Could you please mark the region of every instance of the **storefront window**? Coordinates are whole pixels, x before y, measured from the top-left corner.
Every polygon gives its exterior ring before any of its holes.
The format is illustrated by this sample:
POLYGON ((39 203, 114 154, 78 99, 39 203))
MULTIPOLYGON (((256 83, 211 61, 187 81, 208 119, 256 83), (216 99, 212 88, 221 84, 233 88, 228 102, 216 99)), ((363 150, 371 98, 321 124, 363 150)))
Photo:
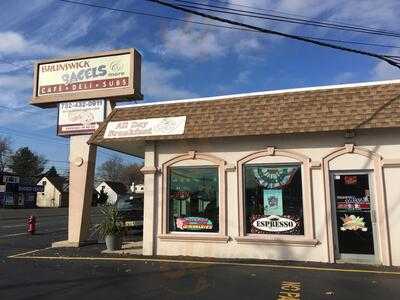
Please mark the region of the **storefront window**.
POLYGON ((197 232, 219 232, 219 210, 218 187, 218 167, 173 167, 169 169, 169 231, 197 232))
POLYGON ((304 235, 303 214, 302 188, 301 167, 298 165, 281 165, 277 166, 271 165, 248 165, 244 167, 245 181, 245 202, 246 232, 253 234, 273 234, 296 235, 304 235))

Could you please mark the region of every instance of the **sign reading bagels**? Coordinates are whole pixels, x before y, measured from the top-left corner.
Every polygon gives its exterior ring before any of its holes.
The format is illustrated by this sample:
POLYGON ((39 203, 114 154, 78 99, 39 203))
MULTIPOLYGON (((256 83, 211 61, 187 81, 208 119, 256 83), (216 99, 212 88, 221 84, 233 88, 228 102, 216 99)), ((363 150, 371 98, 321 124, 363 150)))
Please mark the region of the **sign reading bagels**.
POLYGON ((288 231, 293 229, 297 226, 296 222, 290 219, 278 216, 272 215, 267 217, 256 219, 252 224, 252 226, 259 230, 267 232, 283 232, 288 231))
POLYGON ((31 104, 45 107, 52 106, 56 106, 58 102, 70 101, 83 99, 118 98, 118 100, 125 100, 128 98, 143 99, 140 90, 140 85, 141 55, 134 49, 127 49, 79 56, 62 59, 48 60, 42 61, 35 64, 33 96, 31 104))

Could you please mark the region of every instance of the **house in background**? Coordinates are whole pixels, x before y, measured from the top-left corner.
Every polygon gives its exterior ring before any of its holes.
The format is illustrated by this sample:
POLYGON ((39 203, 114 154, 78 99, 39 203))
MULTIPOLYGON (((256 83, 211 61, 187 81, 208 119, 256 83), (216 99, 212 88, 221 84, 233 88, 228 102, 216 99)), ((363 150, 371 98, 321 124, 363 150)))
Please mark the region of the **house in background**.
POLYGON ((38 192, 37 195, 37 203, 36 203, 38 207, 64 207, 68 206, 68 197, 69 183, 67 178, 59 176, 57 177, 48 177, 44 176, 37 184, 43 186, 43 192, 38 192))
POLYGON ((128 191, 127 187, 121 182, 105 181, 101 182, 96 188, 96 190, 99 194, 102 191, 107 194, 108 198, 107 199, 107 203, 110 204, 114 204, 119 198, 121 196, 127 193, 128 191))

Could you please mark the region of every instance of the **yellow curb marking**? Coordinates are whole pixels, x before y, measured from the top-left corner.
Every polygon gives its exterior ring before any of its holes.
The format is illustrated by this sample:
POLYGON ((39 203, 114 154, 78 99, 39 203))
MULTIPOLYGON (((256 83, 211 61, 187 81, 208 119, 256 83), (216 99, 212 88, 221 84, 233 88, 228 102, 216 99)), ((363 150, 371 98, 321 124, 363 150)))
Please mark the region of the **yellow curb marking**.
MULTIPOLYGON (((24 253, 8 256, 8 258, 18 259, 22 259, 63 260, 86 260, 93 261, 97 260, 102 261, 142 261, 155 262, 178 263, 197 264, 220 265, 254 267, 279 268, 284 269, 310 270, 317 271, 347 272, 352 273, 366 273, 377 274, 396 275, 400 275, 400 272, 388 271, 363 270, 361 269, 338 269, 334 268, 314 267, 280 265, 266 264, 244 263, 226 262, 204 261, 179 260, 165 259, 136 258, 128 257, 74 257, 58 256, 54 257, 50 256, 26 256, 23 254, 30 254, 28 253, 24 253)), ((32 253, 42 250, 49 249, 49 248, 35 250, 29 253, 32 253)))

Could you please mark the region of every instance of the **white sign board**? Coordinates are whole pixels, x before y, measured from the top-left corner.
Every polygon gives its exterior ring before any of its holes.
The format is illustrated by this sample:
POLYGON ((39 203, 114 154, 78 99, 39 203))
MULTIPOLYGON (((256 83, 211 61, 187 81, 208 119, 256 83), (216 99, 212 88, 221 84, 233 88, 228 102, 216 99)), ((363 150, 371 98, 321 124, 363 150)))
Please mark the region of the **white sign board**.
POLYGON ((4 193, 6 190, 6 185, 0 185, 0 193, 4 193))
POLYGON ((105 117, 105 100, 88 100, 86 101, 81 101, 67 102, 59 103, 58 108, 59 108, 58 117, 58 124, 57 129, 58 135, 66 135, 89 134, 93 133, 99 126, 99 123, 103 122, 105 117))
POLYGON ((120 101, 130 99, 143 99, 140 92, 141 78, 141 55, 134 49, 123 49, 121 50, 110 51, 41 61, 36 63, 34 69, 34 80, 32 104, 42 107, 55 107, 57 103, 76 100, 101 99, 113 99, 113 101, 120 101))
POLYGON ((6 183, 18 183, 20 182, 20 178, 18 176, 4 175, 3 178, 3 182, 6 183))
POLYGON ((104 138, 110 138, 108 139, 117 138, 135 137, 148 136, 176 135, 180 135, 184 133, 186 121, 186 116, 180 116, 178 117, 154 118, 134 120, 122 121, 109 122, 105 131, 104 138))
POLYGON ((128 86, 131 71, 130 54, 124 54, 120 55, 99 57, 44 64, 40 65, 38 72, 38 96, 51 94, 74 93, 79 91, 98 90, 118 88, 128 86))
POLYGON ((297 226, 296 222, 290 219, 278 216, 272 215, 267 217, 266 217, 255 220, 252 225, 259 230, 265 231, 268 232, 282 232, 291 230, 297 226))

